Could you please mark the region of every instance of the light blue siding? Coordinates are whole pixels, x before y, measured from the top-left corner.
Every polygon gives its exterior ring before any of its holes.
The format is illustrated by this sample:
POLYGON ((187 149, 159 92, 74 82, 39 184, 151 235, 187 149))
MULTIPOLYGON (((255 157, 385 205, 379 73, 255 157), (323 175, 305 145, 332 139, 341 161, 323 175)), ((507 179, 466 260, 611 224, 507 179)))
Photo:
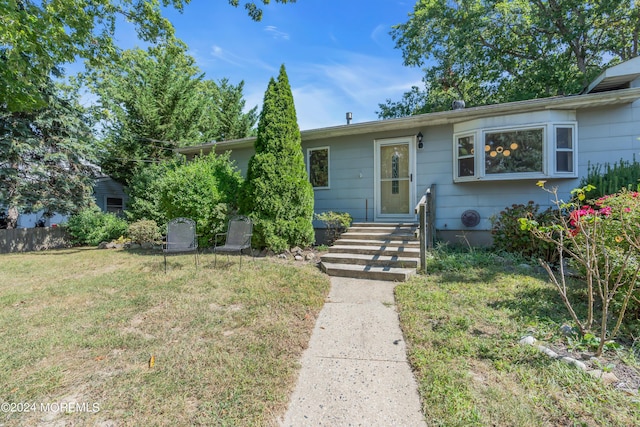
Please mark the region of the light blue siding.
MULTIPOLYGON (((355 221, 373 221, 375 206, 374 140, 386 138, 406 137, 422 132, 424 147, 416 150, 416 199, 414 205, 429 186, 436 183, 436 229, 446 231, 464 230, 488 232, 491 228, 491 219, 511 204, 525 204, 531 201, 540 205, 542 210, 552 205, 551 195, 536 186, 537 179, 453 183, 453 125, 430 126, 426 125, 390 132, 381 132, 325 138, 302 142, 303 154, 307 159, 307 148, 330 147, 330 189, 315 189, 315 212, 336 211, 350 212, 355 221), (461 215, 467 208, 480 212, 481 221, 478 226, 468 229, 461 223, 461 215)), ((631 159, 635 153, 640 161, 640 100, 631 104, 579 109, 575 112, 577 123, 577 146, 578 176, 586 176, 588 163, 618 162, 621 158, 631 159)), ((548 179, 547 188, 557 186, 562 197, 568 200, 570 190, 579 185, 580 178, 548 179)), ((244 173, 253 149, 243 148, 232 152, 232 158, 244 173)), ((499 122, 505 122, 505 116, 499 122)))

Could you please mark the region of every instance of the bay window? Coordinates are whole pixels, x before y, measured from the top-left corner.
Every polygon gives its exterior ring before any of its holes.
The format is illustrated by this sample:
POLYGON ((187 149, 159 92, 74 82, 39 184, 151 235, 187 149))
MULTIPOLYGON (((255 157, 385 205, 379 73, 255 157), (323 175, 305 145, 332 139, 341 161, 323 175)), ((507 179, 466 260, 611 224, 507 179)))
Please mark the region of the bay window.
POLYGON ((511 126, 491 126, 497 122, 495 118, 476 120, 454 126, 454 182, 485 180, 539 179, 545 178, 576 177, 576 121, 553 122, 555 121, 540 122, 528 124, 524 119, 522 124, 511 126))

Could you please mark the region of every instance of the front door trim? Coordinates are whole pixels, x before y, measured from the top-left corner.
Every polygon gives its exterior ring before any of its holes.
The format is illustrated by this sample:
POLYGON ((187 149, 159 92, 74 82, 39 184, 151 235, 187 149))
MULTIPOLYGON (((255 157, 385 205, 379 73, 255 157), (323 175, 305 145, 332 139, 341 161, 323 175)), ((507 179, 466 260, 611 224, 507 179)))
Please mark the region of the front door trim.
POLYGON ((375 200, 374 221, 378 221, 382 222, 389 221, 415 221, 416 216, 413 210, 415 201, 417 175, 416 177, 416 144, 415 135, 398 137, 378 139, 374 140, 374 172, 375 200), (382 213, 382 207, 383 197, 382 192, 380 163, 381 159, 381 149, 386 146, 393 145, 404 145, 405 143, 408 147, 408 157, 409 193, 407 210, 407 214, 388 214, 382 213))

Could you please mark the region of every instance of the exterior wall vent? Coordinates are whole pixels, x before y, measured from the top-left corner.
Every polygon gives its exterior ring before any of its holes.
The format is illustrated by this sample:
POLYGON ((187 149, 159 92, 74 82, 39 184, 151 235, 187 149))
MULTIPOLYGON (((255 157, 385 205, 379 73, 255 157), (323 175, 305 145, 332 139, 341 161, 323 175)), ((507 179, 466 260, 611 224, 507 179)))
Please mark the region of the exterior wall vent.
POLYGON ((475 210, 467 210, 463 212, 461 216, 461 220, 462 224, 466 227, 476 227, 480 222, 480 214, 475 210))

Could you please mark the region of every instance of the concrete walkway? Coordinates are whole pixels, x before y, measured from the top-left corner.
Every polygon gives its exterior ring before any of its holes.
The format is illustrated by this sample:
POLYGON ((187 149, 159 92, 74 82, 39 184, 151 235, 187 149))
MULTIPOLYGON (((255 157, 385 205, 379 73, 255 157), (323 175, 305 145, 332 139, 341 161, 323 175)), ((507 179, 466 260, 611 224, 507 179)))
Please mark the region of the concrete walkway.
POLYGON ((302 367, 296 388, 281 426, 426 426, 422 413, 415 380, 406 358, 406 348, 395 307, 393 291, 396 284, 392 282, 332 277, 330 293, 316 323, 308 348, 304 353, 301 361, 302 367))

